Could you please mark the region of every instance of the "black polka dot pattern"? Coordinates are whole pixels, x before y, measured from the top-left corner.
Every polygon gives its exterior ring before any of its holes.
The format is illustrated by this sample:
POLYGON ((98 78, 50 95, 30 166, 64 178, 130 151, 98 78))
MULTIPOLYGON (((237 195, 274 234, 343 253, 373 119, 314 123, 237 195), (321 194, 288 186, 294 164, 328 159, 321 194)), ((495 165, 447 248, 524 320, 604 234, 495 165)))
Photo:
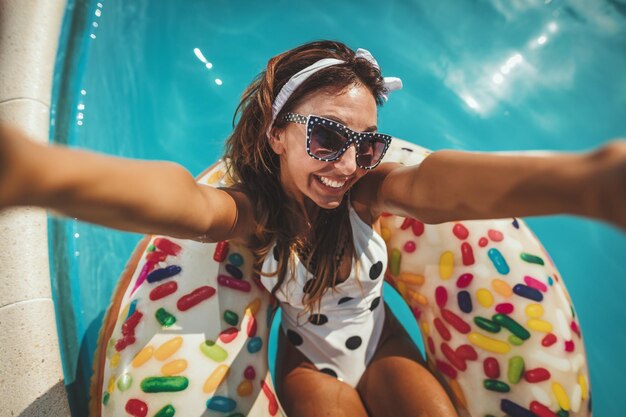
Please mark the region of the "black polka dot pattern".
POLYGON ((353 336, 348 339, 347 340, 345 344, 348 349, 353 350, 355 350, 362 345, 362 341, 361 337, 357 336, 353 336))
POLYGON ((324 373, 333 377, 336 378, 338 377, 337 373, 333 370, 329 368, 323 368, 325 369, 321 369, 320 372, 324 373))
POLYGON ((371 267, 369 272, 369 276, 371 280, 375 280, 381 276, 383 268, 383 264, 380 260, 374 264, 371 267))
POLYGON ((288 330, 287 331, 287 335, 288 339, 294 346, 298 346, 302 345, 303 341, 303 338, 296 332, 290 329, 288 330))
POLYGON ((318 325, 323 325, 327 323, 328 322, 328 318, 326 315, 322 314, 312 314, 308 319, 311 324, 318 325))
POLYGON ((377 308, 380 303, 381 299, 380 295, 379 297, 376 297, 372 302, 370 306, 370 311, 372 311, 377 308))
POLYGON ((338 305, 340 305, 350 301, 354 299, 353 297, 345 296, 347 297, 343 297, 338 301, 338 305))
POLYGON ((309 293, 310 293, 313 288, 313 286, 315 283, 315 279, 310 279, 304 284, 303 288, 303 292, 308 294, 309 293))

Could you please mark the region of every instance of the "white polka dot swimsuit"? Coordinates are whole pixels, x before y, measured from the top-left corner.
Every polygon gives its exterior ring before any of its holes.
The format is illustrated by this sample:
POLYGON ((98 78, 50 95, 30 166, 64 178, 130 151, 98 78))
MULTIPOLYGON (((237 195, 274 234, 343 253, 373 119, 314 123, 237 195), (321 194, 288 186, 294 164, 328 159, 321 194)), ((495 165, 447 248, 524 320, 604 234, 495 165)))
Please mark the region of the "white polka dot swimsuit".
MULTIPOLYGON (((335 291, 328 289, 321 299, 320 311, 315 310, 313 314, 304 314, 305 308, 302 302, 307 283, 313 276, 296 257, 296 279, 287 278, 276 294, 282 308, 282 329, 290 342, 294 345, 321 371, 329 374, 355 387, 374 353, 382 332, 386 312, 382 304, 383 280, 387 262, 387 252, 384 240, 367 224, 361 220, 350 204, 349 217, 351 222, 355 254, 351 273, 345 281, 335 286, 335 291)), ((271 254, 265 259, 262 269, 264 273, 271 273, 277 270, 277 262, 271 254)), ((262 276, 261 282, 271 292, 277 278, 262 276)))

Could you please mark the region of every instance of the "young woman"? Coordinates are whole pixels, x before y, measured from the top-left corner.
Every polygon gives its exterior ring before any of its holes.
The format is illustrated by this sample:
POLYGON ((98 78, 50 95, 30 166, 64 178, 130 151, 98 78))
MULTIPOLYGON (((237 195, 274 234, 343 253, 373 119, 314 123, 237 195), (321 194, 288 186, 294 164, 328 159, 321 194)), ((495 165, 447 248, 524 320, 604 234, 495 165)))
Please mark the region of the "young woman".
POLYGON ((127 160, 51 146, 44 147, 24 139, 20 133, 0 125, 0 206, 33 205, 50 208, 65 215, 119 229, 207 241, 236 240, 248 246, 255 254, 255 267, 262 275, 262 282, 283 306, 283 323, 277 359, 277 393, 288 416, 386 416, 389 410, 400 416, 453 416, 457 415, 444 386, 428 370, 421 355, 381 299, 382 279, 386 262, 386 246, 379 233, 379 219, 383 211, 428 222, 566 213, 598 218, 626 228, 626 142, 617 140, 592 153, 542 156, 484 154, 453 151, 435 151, 419 166, 404 167, 396 164, 379 164, 392 137, 377 133, 377 108, 400 81, 384 79, 374 58, 365 50, 355 52, 338 42, 322 41, 305 44, 272 58, 263 72, 245 92, 237 111, 239 119, 227 143, 226 158, 238 185, 220 189, 199 185, 185 169, 172 163, 127 160), (336 300, 333 289, 340 285, 355 295, 336 300))

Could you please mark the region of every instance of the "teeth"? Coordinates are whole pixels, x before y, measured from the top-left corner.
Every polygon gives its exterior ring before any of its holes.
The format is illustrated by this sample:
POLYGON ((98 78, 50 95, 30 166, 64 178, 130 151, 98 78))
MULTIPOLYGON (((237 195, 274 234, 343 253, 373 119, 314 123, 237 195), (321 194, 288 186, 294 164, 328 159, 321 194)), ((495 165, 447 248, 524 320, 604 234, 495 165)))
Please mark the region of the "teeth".
POLYGON ((323 184, 332 188, 340 188, 347 182, 345 181, 341 182, 324 177, 320 176, 318 176, 318 177, 323 184))

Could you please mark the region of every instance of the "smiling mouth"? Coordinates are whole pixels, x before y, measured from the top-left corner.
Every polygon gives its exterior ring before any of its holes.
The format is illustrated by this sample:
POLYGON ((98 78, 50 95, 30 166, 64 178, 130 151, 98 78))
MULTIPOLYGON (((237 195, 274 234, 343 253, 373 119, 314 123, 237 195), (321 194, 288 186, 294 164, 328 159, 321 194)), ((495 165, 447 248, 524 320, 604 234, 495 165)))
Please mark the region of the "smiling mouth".
POLYGON ((341 180, 332 179, 327 177, 315 175, 315 177, 318 181, 319 182, 325 186, 333 189, 338 190, 344 187, 347 183, 347 179, 341 180))

